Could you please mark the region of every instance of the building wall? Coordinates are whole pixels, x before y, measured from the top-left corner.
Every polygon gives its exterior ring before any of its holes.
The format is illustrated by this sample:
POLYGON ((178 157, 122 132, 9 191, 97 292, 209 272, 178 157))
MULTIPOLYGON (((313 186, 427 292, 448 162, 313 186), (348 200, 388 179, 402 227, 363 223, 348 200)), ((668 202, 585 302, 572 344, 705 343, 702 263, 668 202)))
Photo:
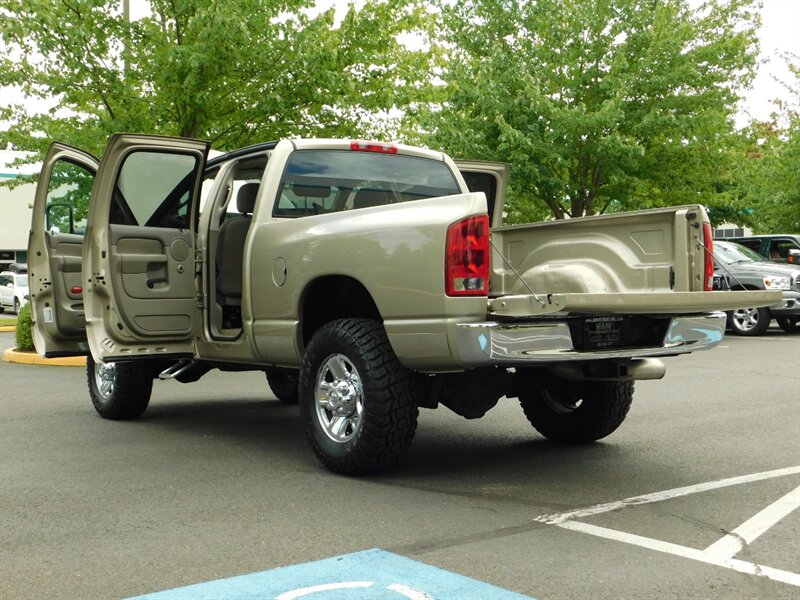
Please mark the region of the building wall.
POLYGON ((23 157, 25 153, 9 151, 0 151, 0 271, 12 262, 27 262, 27 245, 36 186, 32 182, 20 185, 12 189, 2 184, 20 176, 38 172, 39 165, 26 165, 22 167, 13 167, 9 164, 18 157, 23 157))

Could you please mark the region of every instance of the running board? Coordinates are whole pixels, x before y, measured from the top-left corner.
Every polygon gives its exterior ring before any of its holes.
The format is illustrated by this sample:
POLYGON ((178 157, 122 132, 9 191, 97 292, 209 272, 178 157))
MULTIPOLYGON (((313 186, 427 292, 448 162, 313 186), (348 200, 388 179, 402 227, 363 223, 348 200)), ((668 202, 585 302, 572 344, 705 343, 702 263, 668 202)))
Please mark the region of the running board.
POLYGON ((161 372, 157 377, 161 380, 169 380, 174 379, 190 369, 195 365, 195 361, 192 359, 183 359, 161 372))

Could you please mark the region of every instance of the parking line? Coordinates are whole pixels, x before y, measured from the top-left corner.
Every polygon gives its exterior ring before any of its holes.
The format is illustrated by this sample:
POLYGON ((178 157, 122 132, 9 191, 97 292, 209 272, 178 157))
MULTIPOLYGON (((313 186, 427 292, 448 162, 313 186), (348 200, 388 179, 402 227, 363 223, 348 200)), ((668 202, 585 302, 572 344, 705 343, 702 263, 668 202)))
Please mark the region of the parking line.
POLYGON ((576 520, 623 509, 741 484, 755 482, 790 475, 800 474, 800 466, 796 466, 699 484, 629 498, 619 501, 600 504, 591 507, 537 517, 534 521, 554 525, 561 528, 633 545, 734 570, 738 572, 764 577, 780 582, 800 587, 800 574, 753 563, 733 558, 736 554, 793 511, 800 508, 800 486, 762 510, 716 542, 701 550, 578 521, 576 520))
POLYGON ((571 521, 557 524, 558 527, 637 546, 685 558, 691 559, 708 564, 731 569, 741 573, 760 576, 780 582, 800 587, 800 575, 786 571, 731 558, 720 558, 710 555, 703 551, 675 544, 607 528, 579 522, 571 521))
POLYGON ((725 536, 707 548, 704 553, 711 557, 722 559, 732 558, 736 554, 742 550, 744 546, 750 544, 762 534, 794 510, 800 507, 800 486, 799 486, 754 516, 725 536))
POLYGON ((770 471, 735 477, 662 491, 628 498, 623 500, 600 504, 582 509, 536 517, 533 521, 553 525, 572 520, 619 510, 626 507, 652 503, 740 484, 748 483, 795 474, 800 474, 800 466, 794 466, 770 471))

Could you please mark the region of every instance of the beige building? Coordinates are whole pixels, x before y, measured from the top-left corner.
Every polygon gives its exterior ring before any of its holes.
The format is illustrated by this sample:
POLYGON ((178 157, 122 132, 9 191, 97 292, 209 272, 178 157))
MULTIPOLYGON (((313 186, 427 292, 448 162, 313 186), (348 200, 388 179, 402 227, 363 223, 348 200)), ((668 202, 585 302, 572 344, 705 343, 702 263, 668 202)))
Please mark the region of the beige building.
POLYGON ((4 270, 10 263, 15 262, 23 263, 27 262, 27 245, 32 213, 32 207, 36 187, 34 183, 25 183, 12 188, 8 187, 7 183, 20 177, 37 173, 40 165, 11 166, 15 159, 24 157, 26 153, 2 150, 0 154, 0 270, 4 270))

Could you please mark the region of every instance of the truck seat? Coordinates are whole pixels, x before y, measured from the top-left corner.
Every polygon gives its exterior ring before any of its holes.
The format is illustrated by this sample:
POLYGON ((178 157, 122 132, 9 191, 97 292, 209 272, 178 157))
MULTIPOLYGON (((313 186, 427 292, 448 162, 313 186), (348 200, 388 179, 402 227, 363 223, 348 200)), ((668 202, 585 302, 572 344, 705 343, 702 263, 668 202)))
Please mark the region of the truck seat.
POLYGON ((259 183, 246 183, 239 189, 236 200, 238 211, 243 215, 222 223, 219 231, 216 258, 217 273, 216 284, 218 303, 224 306, 237 306, 241 305, 244 243, 251 223, 251 216, 254 210, 256 197, 259 187, 259 183))
POLYGON ((367 208, 372 207, 386 205, 391 203, 389 192, 385 190, 373 189, 366 188, 358 191, 353 200, 353 209, 367 208))

